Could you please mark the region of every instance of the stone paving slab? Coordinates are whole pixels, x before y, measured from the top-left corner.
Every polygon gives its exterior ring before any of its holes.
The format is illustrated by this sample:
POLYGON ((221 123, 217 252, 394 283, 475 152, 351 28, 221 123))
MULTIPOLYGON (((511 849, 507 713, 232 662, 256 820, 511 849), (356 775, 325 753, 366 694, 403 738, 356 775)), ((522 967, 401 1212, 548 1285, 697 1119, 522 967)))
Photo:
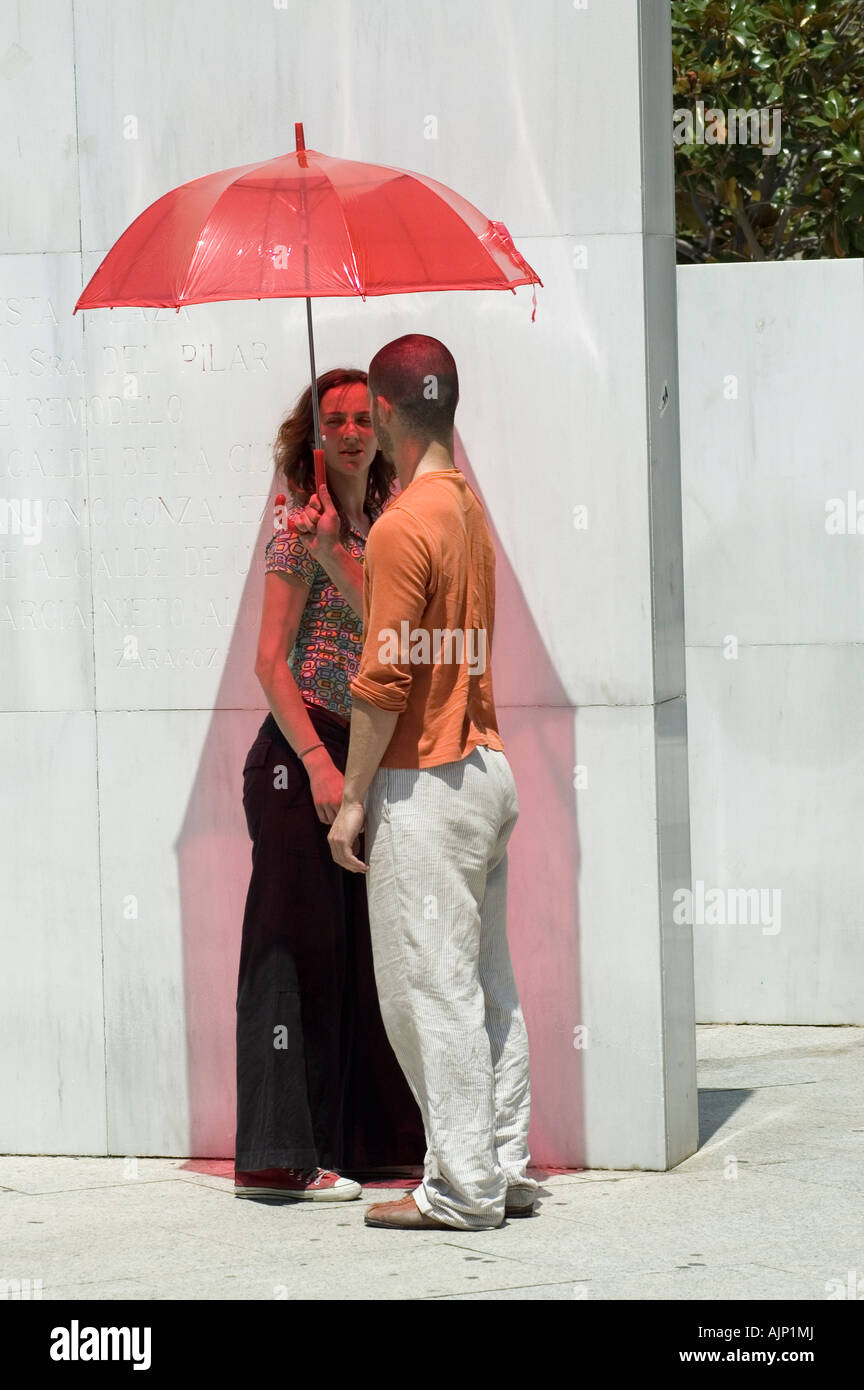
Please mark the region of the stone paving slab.
POLYGON ((701 1112, 705 1137, 698 1153, 668 1173, 534 1170, 540 1184, 537 1217, 481 1232, 401 1232, 365 1228, 362 1217, 367 1205, 401 1195, 417 1182, 408 1171, 377 1175, 358 1201, 335 1204, 237 1200, 231 1161, 148 1157, 11 1156, 0 1158, 0 1280, 41 1279, 43 1299, 288 1301, 295 1300, 562 1301, 607 1300, 825 1300, 832 1281, 864 1276, 864 1112, 864 1029, 711 1025, 698 1029, 701 1112))

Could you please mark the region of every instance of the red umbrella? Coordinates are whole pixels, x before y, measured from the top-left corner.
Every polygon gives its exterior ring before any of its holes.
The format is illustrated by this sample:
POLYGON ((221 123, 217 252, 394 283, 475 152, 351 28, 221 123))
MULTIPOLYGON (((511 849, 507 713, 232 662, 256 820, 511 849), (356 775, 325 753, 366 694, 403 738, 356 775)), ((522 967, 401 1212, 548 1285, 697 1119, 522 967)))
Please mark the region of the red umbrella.
POLYGON ((231 168, 190 181, 158 198, 128 227, 108 253, 75 304, 75 310, 119 306, 175 307, 204 302, 303 296, 306 300, 314 424, 316 489, 324 481, 311 312, 311 297, 383 295, 421 291, 510 289, 543 283, 517 250, 504 224, 492 221, 461 196, 428 176, 393 168, 339 159, 305 148, 302 123, 295 124, 296 151, 265 162, 231 168))

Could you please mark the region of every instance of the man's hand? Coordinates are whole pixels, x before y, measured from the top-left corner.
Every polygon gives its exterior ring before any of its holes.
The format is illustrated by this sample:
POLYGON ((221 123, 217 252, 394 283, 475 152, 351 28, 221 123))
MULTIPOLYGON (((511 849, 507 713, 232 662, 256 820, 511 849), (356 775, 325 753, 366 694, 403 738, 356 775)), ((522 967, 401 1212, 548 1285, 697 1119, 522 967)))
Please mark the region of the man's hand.
POLYGON ((314 492, 305 506, 295 520, 298 533, 312 556, 322 562, 333 553, 339 543, 341 520, 338 512, 333 503, 326 485, 322 485, 320 492, 314 492))
POLYGON ((343 800, 341 806, 328 834, 328 841, 334 861, 340 866, 353 872, 367 872, 369 866, 356 857, 355 850, 359 848, 359 837, 364 828, 365 818, 363 802, 347 802, 343 800))

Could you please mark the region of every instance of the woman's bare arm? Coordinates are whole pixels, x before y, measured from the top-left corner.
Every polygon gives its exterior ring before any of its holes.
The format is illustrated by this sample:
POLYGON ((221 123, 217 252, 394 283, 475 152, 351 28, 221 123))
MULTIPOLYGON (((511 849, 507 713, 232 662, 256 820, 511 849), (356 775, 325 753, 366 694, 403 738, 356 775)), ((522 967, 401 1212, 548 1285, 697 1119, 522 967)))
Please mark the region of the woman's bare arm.
POLYGON ((304 754, 302 761, 309 777, 311 789, 319 819, 332 824, 341 801, 342 777, 325 747, 319 746, 306 753, 312 744, 320 744, 320 737, 311 720, 287 661, 295 641, 301 618, 310 590, 309 586, 295 576, 273 571, 265 575, 264 598, 255 671, 277 724, 294 752, 304 754))

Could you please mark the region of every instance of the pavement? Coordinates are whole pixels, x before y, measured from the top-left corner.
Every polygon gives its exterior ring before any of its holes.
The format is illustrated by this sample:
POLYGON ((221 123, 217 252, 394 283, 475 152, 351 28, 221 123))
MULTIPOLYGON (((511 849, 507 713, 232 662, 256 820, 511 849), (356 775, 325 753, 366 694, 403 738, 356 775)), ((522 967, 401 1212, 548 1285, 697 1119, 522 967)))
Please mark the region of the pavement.
POLYGON ((864 1299, 864 1027, 702 1025, 698 1028, 700 1141, 698 1153, 668 1172, 533 1169, 541 1185, 536 1216, 482 1232, 396 1231, 364 1227, 366 1206, 400 1196, 416 1184, 407 1175, 365 1187, 362 1198, 346 1203, 292 1203, 234 1198, 231 1161, 164 1158, 0 1156, 0 1298, 40 1297, 44 1300, 655 1300, 799 1300, 864 1299))

